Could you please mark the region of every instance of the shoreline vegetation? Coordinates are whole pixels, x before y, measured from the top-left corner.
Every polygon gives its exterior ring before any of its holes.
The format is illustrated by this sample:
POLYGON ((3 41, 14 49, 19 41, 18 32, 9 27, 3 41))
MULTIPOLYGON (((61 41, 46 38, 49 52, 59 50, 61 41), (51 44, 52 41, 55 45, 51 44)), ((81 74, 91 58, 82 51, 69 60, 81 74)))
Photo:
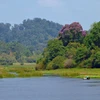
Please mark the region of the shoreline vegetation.
POLYGON ((73 22, 70 24, 65 24, 64 26, 53 23, 51 25, 49 21, 38 19, 40 18, 37 18, 33 20, 24 20, 22 24, 20 25, 15 25, 12 29, 10 24, 1 24, 1 40, 4 40, 0 42, 0 66, 0 76, 1 78, 18 77, 26 77, 55 76, 78 78, 83 78, 87 76, 91 78, 100 78, 100 27, 100 21, 98 22, 93 23, 89 30, 84 30, 79 22, 73 22), (32 39, 35 37, 37 39, 32 39), (7 38, 4 37, 7 36, 7 38))
POLYGON ((89 76, 91 78, 96 78, 100 79, 100 69, 93 68, 95 69, 87 68, 74 68, 64 69, 48 70, 35 70, 35 64, 31 63, 33 64, 27 64, 27 63, 23 65, 17 64, 15 64, 11 66, 0 66, 0 78, 13 78, 20 77, 24 78, 29 77, 36 77, 51 76, 58 76, 63 77, 78 78, 83 78, 87 76, 89 76))

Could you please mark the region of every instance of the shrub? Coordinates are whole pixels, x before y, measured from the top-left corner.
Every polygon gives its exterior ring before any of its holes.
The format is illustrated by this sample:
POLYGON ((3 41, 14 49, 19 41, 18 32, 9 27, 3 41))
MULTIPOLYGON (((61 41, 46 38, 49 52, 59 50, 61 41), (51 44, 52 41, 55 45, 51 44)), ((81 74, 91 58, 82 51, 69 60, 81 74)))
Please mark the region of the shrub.
POLYGON ((55 57, 50 63, 49 62, 46 69, 53 69, 64 68, 64 61, 65 57, 61 56, 59 56, 55 57))
POLYGON ((78 42, 68 42, 70 43, 66 46, 69 48, 73 48, 72 47, 77 49, 77 48, 81 46, 82 45, 78 42))
POLYGON ((72 59, 67 59, 66 61, 65 59, 64 66, 66 68, 72 68, 76 66, 74 65, 76 65, 74 60, 72 59))
POLYGON ((100 51, 98 51, 94 56, 94 58, 92 64, 93 68, 100 68, 100 51))
POLYGON ((36 64, 36 68, 34 69, 41 70, 39 69, 44 69, 45 64, 44 66, 43 62, 39 62, 41 63, 36 64))
POLYGON ((76 52, 75 59, 76 63, 78 63, 78 64, 82 62, 84 60, 89 58, 91 54, 89 50, 86 46, 82 45, 82 47, 79 47, 76 52))
POLYGON ((54 68, 52 67, 53 63, 52 60, 51 62, 49 62, 46 68, 48 70, 52 70, 54 68))
POLYGON ((82 68, 92 68, 92 58, 88 58, 90 59, 87 59, 81 62, 78 66, 82 68))
POLYGON ((38 61, 36 65, 36 69, 38 70, 41 69, 45 69, 46 68, 45 65, 46 67, 45 59, 43 58, 39 60, 38 61))

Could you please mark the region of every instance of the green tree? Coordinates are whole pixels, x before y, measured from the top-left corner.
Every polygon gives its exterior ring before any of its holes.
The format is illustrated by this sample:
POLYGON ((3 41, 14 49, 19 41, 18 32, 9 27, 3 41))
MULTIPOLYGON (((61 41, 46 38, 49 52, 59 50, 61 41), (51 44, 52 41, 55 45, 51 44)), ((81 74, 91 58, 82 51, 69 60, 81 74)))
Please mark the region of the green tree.
POLYGON ((64 61, 65 57, 61 56, 58 56, 56 57, 50 62, 48 64, 46 68, 46 69, 50 70, 51 69, 55 69, 64 68, 64 61))
POLYGON ((91 55, 89 50, 86 46, 82 45, 84 46, 79 47, 76 52, 75 59, 76 63, 78 63, 78 64, 86 59, 90 57, 90 55, 91 55))
POLYGON ((90 31, 90 32, 86 38, 85 37, 84 43, 88 48, 93 49, 94 49, 95 45, 96 46, 100 47, 100 22, 96 22, 98 23, 94 23, 91 28, 90 31))
POLYGON ((73 59, 75 57, 77 49, 82 46, 81 45, 81 44, 77 42, 70 42, 66 47, 66 53, 65 54, 66 58, 71 59, 73 59))
POLYGON ((47 47, 48 55, 49 60, 53 60, 56 56, 63 56, 65 53, 65 47, 63 45, 62 41, 57 40, 59 39, 53 39, 55 40, 50 40, 48 43, 47 47))
POLYGON ((59 40, 60 38, 63 42, 64 46, 68 46, 66 45, 70 42, 76 42, 74 41, 81 42, 82 44, 83 40, 83 37, 87 36, 86 35, 86 31, 84 30, 83 29, 81 25, 77 22, 72 22, 74 23, 69 24, 71 25, 67 24, 60 30, 59 35, 59 40))
POLYGON ((42 55, 43 57, 39 60, 38 60, 37 64, 39 67, 40 68, 45 69, 47 67, 48 63, 52 61, 54 59, 59 56, 63 56, 65 53, 65 47, 63 45, 62 41, 61 41, 57 39, 53 39, 53 40, 48 41, 47 47, 44 51, 42 55))
POLYGON ((100 68, 100 51, 96 52, 96 54, 94 56, 93 62, 92 63, 92 67, 95 68, 100 68))

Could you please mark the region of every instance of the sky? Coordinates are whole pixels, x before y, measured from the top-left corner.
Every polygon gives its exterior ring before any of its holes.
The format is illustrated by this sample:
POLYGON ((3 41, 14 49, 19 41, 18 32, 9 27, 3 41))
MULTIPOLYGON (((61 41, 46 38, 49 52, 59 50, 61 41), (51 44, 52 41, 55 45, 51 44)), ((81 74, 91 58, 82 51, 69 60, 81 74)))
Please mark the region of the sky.
POLYGON ((6 23, 11 23, 12 25, 16 24, 20 24, 24 21, 22 20, 29 19, 40 18, 55 22, 63 25, 67 24, 71 24, 73 22, 79 22, 82 26, 84 30, 86 30, 90 29, 91 25, 95 22, 96 22, 100 21, 100 0, 0 0, 0 24, 1 22, 6 23))

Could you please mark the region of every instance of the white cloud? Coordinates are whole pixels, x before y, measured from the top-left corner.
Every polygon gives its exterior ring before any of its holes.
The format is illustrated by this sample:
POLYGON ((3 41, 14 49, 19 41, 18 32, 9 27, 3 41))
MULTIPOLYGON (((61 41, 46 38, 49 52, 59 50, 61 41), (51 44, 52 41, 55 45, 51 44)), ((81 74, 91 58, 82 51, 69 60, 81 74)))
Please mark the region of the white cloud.
POLYGON ((61 7, 63 4, 62 0, 37 0, 37 2, 40 6, 47 7, 61 7))

